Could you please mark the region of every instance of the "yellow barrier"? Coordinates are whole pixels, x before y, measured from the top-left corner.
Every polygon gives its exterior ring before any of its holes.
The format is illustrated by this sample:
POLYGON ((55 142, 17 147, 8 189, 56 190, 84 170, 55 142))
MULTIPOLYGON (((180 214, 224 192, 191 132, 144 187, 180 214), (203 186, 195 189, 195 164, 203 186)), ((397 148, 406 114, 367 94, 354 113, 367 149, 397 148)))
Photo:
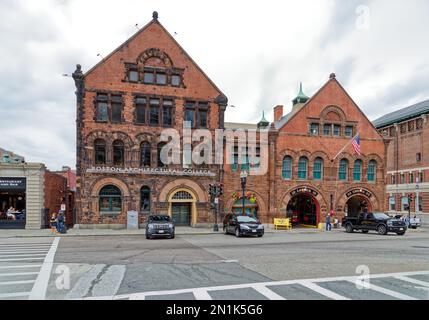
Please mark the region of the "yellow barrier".
POLYGON ((274 219, 274 226, 275 230, 279 230, 279 228, 283 228, 287 230, 293 229, 292 228, 292 224, 290 220, 291 219, 274 219))

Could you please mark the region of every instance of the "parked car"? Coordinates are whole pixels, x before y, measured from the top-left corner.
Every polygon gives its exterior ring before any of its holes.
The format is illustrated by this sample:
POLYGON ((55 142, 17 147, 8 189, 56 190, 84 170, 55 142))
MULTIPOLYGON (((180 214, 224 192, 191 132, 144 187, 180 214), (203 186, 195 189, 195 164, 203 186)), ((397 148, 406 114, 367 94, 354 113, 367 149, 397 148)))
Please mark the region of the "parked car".
POLYGON ((149 216, 146 228, 146 239, 151 239, 157 237, 164 237, 172 239, 176 238, 175 237, 175 227, 174 223, 170 217, 165 215, 153 215, 149 216))
POLYGON ((405 221, 401 219, 393 218, 384 213, 380 212, 373 213, 362 213, 355 217, 347 217, 343 219, 342 225, 346 230, 347 233, 352 233, 356 230, 360 230, 364 233, 367 233, 372 230, 377 232, 381 235, 385 235, 390 232, 395 233, 401 236, 405 234, 407 230, 407 225, 405 221))
POLYGON ((248 236, 254 236, 263 237, 265 232, 264 227, 259 220, 252 217, 230 214, 225 217, 224 222, 224 227, 223 229, 225 234, 233 234, 237 237, 248 236))

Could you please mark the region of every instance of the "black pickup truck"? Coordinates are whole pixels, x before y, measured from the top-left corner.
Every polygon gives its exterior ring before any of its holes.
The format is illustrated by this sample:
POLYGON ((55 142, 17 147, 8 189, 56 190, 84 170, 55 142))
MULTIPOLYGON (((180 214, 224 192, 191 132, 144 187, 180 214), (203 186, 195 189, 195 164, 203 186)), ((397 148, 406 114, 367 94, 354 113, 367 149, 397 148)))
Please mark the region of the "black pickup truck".
POLYGON ((342 224, 343 228, 345 228, 347 233, 352 233, 356 230, 360 230, 364 233, 368 233, 370 230, 377 231, 381 235, 385 235, 390 232, 401 236, 405 234, 407 230, 407 226, 404 220, 392 218, 384 213, 362 213, 355 217, 348 217, 344 218, 342 224))

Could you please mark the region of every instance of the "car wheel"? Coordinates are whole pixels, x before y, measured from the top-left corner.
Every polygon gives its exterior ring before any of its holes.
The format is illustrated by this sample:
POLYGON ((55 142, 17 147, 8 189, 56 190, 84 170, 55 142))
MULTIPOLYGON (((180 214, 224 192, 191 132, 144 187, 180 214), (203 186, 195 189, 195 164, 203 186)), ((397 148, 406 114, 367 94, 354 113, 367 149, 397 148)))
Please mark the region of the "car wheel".
POLYGON ((241 237, 241 233, 239 228, 237 228, 235 232, 235 236, 238 238, 241 237))
POLYGON ((417 229, 417 227, 413 226, 414 227, 410 227, 413 229, 417 229))
POLYGON ((398 236, 402 236, 405 235, 405 232, 398 232, 397 234, 398 236))
POLYGON ((385 235, 387 234, 387 230, 386 226, 382 225, 379 225, 377 228, 378 233, 381 235, 385 235))
POLYGON ((258 235, 258 238, 261 238, 265 235, 258 235))
POLYGON ((353 233, 354 229, 353 231, 353 228, 351 224, 347 224, 346 227, 346 232, 349 233, 353 233))
POLYGON ((146 238, 147 240, 151 239, 151 238, 147 233, 146 238))
POLYGON ((370 231, 367 230, 362 230, 362 233, 366 234, 370 231))
POLYGON ((175 239, 175 235, 174 232, 171 236, 171 239, 175 239))

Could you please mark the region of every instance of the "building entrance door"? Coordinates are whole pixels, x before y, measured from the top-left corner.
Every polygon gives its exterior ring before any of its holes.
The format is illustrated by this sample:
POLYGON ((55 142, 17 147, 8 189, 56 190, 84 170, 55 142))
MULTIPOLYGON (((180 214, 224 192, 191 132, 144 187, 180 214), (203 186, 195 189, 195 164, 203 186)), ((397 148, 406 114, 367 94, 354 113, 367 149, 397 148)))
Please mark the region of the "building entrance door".
POLYGON ((315 227, 318 225, 319 212, 319 208, 317 200, 310 195, 305 194, 301 194, 296 196, 291 199, 288 205, 287 210, 287 216, 291 219, 293 224, 298 225, 303 225, 315 227))
POLYGON ((173 221, 174 221, 176 226, 190 226, 191 224, 191 203, 173 203, 172 207, 172 211, 173 221))

